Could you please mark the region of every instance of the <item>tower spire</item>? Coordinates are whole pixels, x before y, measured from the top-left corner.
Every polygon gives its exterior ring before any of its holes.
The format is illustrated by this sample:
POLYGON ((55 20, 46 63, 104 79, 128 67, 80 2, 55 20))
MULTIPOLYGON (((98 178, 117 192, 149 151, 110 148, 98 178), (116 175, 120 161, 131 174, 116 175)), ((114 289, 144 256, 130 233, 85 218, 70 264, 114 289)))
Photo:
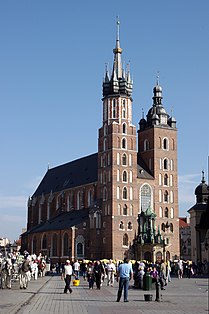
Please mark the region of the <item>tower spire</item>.
POLYGON ((118 16, 117 18, 117 22, 116 27, 117 25, 116 38, 116 46, 113 50, 114 56, 113 73, 114 75, 114 71, 116 74, 118 79, 122 78, 123 73, 122 66, 121 53, 122 55, 122 48, 120 46, 120 40, 119 36, 120 28, 120 22, 118 16))

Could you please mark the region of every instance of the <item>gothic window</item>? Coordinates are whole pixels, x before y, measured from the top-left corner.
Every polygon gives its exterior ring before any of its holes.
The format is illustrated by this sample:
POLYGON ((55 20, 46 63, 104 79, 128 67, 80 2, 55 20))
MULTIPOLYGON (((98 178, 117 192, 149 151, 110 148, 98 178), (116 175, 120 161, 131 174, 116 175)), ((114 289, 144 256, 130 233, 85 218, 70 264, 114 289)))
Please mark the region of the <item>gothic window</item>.
POLYGON ((123 182, 127 182, 127 171, 123 171, 123 182))
POLYGON ((122 140, 122 148, 125 149, 126 149, 126 139, 124 137, 122 140))
POLYGON ((132 222, 129 221, 128 224, 127 230, 128 228, 128 230, 132 230, 133 229, 132 222))
POLYGON ((104 127, 104 135, 107 135, 107 124, 105 124, 104 127))
POLYGON ((166 173, 164 176, 164 185, 167 186, 168 186, 168 175, 166 173))
POLYGON ((146 211, 147 208, 151 206, 151 189, 149 185, 147 184, 146 184, 142 186, 141 191, 141 207, 142 211, 146 211))
POLYGON ((168 192, 167 189, 164 193, 164 202, 168 202, 168 192))
POLYGON ((124 234, 123 239, 123 246, 128 246, 128 235, 126 234, 124 234))
POLYGON ((83 244, 82 243, 78 243, 77 246, 77 255, 83 255, 83 244))
POLYGON ((127 199, 128 198, 127 195, 127 188, 125 186, 123 189, 123 199, 127 199))
POLYGON ((163 164, 163 166, 164 170, 168 170, 168 159, 164 159, 163 164))
POLYGON ((125 204, 123 207, 123 215, 127 215, 128 213, 127 205, 125 204))
POLYGON ((165 224, 163 223, 162 222, 161 229, 164 233, 165 231, 165 224))
POLYGON ((124 153, 122 157, 122 165, 127 165, 127 157, 125 153, 124 153))
POLYGON ((119 229, 123 230, 124 228, 124 224, 121 220, 119 227, 119 229))
POLYGON ((43 237, 42 242, 42 249, 47 249, 47 240, 46 233, 43 237))
POLYGON ((163 140, 163 148, 164 150, 168 150, 168 140, 169 139, 165 138, 163 140))
POLYGON ((168 208, 166 206, 164 213, 164 217, 168 218, 169 214, 168 208))
POLYGON ((57 256, 57 236, 58 235, 54 234, 52 240, 52 256, 57 256))
POLYGON ((174 224, 170 223, 170 230, 173 234, 173 225, 174 224))
POLYGON ((116 118, 116 101, 117 100, 113 99, 112 110, 112 118, 116 118))
POLYGON ((64 256, 68 256, 69 254, 69 248, 68 237, 67 233, 65 233, 63 239, 63 254, 64 256))
POLYGON ((89 207, 92 203, 93 199, 93 191, 92 190, 88 190, 88 197, 87 195, 88 199, 88 205, 89 207))
POLYGON ((123 123, 122 128, 123 135, 124 134, 126 134, 126 123, 123 123))

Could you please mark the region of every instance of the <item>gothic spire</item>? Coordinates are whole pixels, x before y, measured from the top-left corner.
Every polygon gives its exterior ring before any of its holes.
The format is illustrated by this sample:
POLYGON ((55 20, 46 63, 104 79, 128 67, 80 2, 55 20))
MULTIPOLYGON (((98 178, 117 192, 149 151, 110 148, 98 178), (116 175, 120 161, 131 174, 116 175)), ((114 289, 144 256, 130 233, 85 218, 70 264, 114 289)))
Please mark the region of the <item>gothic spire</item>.
POLYGON ((113 50, 114 56, 113 70, 113 74, 116 73, 118 79, 122 78, 123 74, 122 63, 121 56, 122 52, 122 48, 120 46, 120 40, 119 36, 120 26, 120 22, 118 18, 117 20, 117 24, 116 41, 116 46, 113 50))

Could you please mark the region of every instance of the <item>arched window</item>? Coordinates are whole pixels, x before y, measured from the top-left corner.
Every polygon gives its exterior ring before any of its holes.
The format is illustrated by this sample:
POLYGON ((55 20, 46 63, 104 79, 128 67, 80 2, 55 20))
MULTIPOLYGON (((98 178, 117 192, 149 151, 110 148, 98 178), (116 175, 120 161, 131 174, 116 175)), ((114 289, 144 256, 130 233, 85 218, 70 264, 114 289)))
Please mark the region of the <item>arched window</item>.
POLYGON ((113 99, 112 112, 112 118, 116 118, 116 101, 117 100, 113 99))
POLYGON ((163 148, 164 150, 168 150, 168 140, 169 139, 165 138, 163 140, 163 148))
POLYGON ((123 239, 123 246, 128 246, 128 235, 126 234, 124 234, 123 239))
POLYGON ((125 186, 123 189, 123 199, 127 200, 125 199, 129 198, 127 196, 127 188, 125 186))
POLYGON ((129 221, 128 224, 127 228, 128 230, 132 230, 133 229, 132 222, 129 221))
POLYGON ((167 186, 168 186, 168 175, 166 173, 164 176, 164 185, 167 186))
POLYGON ((124 137, 122 140, 122 148, 125 149, 126 149, 126 139, 124 137))
POLYGON ((166 206, 164 213, 164 217, 168 218, 169 214, 168 208, 166 206))
POLYGON ((125 153, 122 155, 122 165, 127 165, 127 157, 125 153))
POLYGON ((104 127, 104 135, 107 135, 107 129, 108 131, 107 127, 107 124, 105 124, 104 127))
POLYGON ((168 159, 164 159, 163 164, 164 170, 168 170, 168 159))
POLYGON ((69 246, 68 237, 67 233, 65 233, 63 239, 63 254, 64 256, 68 256, 69 254, 69 246))
POLYGON ((123 135, 124 134, 126 134, 126 123, 123 123, 122 128, 123 135))
POLYGON ((123 230, 124 228, 124 224, 121 220, 119 227, 119 229, 123 230))
POLYGON ((162 222, 161 229, 164 233, 165 231, 165 224, 163 223, 162 222))
POLYGON ((127 182, 127 172, 125 171, 123 171, 123 182, 127 182))
POLYGON ((164 193, 164 202, 168 202, 168 192, 167 189, 164 193))
POLYGON ((173 234, 173 225, 174 224, 170 223, 170 230, 173 234))
POLYGON ((57 256, 57 236, 58 235, 54 234, 52 240, 52 256, 57 256))
POLYGON ((126 203, 123 207, 123 215, 127 215, 128 213, 127 207, 126 203))
POLYGON ((148 207, 152 206, 151 205, 151 189, 149 185, 148 184, 144 184, 141 189, 141 207, 142 211, 146 211, 148 207))
POLYGON ((82 243, 78 243, 77 246, 77 255, 83 255, 83 244, 82 243))

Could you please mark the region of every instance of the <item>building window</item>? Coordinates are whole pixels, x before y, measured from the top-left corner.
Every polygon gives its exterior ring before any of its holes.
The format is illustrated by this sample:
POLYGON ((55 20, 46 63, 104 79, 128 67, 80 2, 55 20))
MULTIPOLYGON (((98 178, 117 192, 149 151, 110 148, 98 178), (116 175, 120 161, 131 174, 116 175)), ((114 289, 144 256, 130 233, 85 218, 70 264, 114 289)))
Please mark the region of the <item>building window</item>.
POLYGON ((168 159, 164 159, 163 164, 163 166, 164 170, 168 170, 168 159))
POLYGON ((146 138, 144 141, 144 151, 150 150, 149 149, 149 142, 146 138))
POLYGON ((161 229, 164 233, 165 231, 165 224, 163 223, 162 222, 161 229))
POLYGON ((123 135, 124 134, 126 134, 126 123, 123 123, 122 128, 123 135))
POLYGON ((52 256, 57 256, 57 236, 58 235, 54 234, 52 240, 52 256))
POLYGON ((63 254, 64 256, 68 256, 69 254, 69 248, 68 237, 67 233, 64 234, 63 243, 63 254))
POLYGON ((169 146, 169 142, 167 138, 164 138, 163 141, 163 148, 164 150, 168 150, 169 146))
POLYGON ((104 201, 107 200, 107 191, 106 187, 104 187, 103 192, 103 199, 104 201))
POLYGON ((124 137, 122 140, 122 148, 125 149, 126 149, 126 139, 124 137))
POLYGON ((168 192, 167 189, 164 193, 164 202, 166 202, 167 204, 168 200, 168 192))
POLYGON ((123 118, 126 118, 126 109, 125 98, 123 101, 123 105, 122 114, 123 118))
POLYGON ((127 157, 125 153, 122 155, 122 164, 123 166, 127 165, 127 157))
POLYGON ((132 222, 129 221, 128 224, 127 228, 128 230, 132 230, 133 229, 132 222))
POLYGON ((125 186, 123 189, 123 199, 127 200, 128 196, 127 198, 127 188, 125 186))
POLYGON ((123 207, 123 215, 125 215, 125 217, 128 213, 127 206, 126 203, 123 207))
POLYGON ((103 150, 106 151, 108 149, 107 144, 107 139, 105 137, 103 144, 103 150))
POLYGON ((173 234, 173 225, 174 224, 170 223, 170 230, 173 234))
POLYGON ((167 186, 168 186, 168 175, 166 173, 164 176, 164 185, 167 186))
POLYGON ((122 178, 123 182, 127 182, 127 172, 125 171, 123 171, 123 177, 122 178))
POLYGON ((83 244, 82 243, 78 243, 77 246, 77 255, 83 255, 83 244))
POLYGON ((164 213, 164 217, 167 218, 169 217, 169 212, 167 207, 166 206, 164 213))
POLYGON ((124 234, 123 239, 123 246, 128 246, 128 235, 126 234, 124 234))
POLYGON ((146 184, 142 186, 141 191, 141 207, 142 211, 146 211, 149 206, 150 208, 151 204, 151 189, 149 185, 146 184))
POLYGON ((119 229, 123 230, 124 228, 124 224, 121 220, 119 227, 119 229))

